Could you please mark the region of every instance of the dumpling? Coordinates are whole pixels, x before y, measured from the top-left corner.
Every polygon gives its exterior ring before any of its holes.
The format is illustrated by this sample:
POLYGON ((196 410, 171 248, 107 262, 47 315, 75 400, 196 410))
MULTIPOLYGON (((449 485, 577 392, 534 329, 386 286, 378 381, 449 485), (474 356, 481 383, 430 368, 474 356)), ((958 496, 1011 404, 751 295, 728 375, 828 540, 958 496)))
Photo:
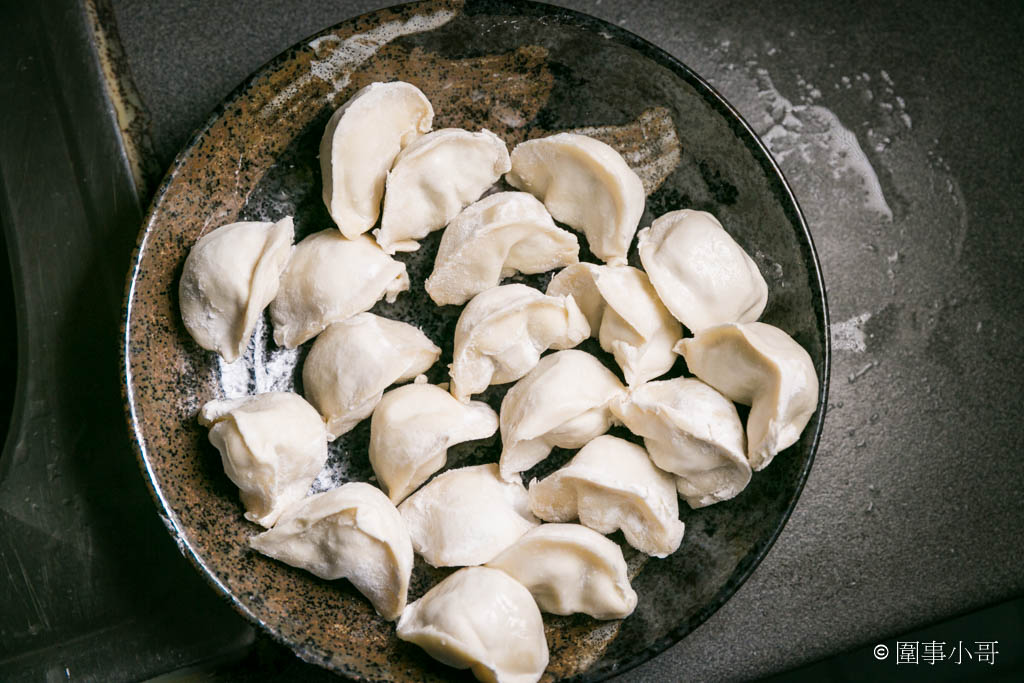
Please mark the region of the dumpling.
POLYGON ((400 151, 414 140, 431 129, 434 113, 431 104, 419 89, 408 83, 398 81, 387 83, 372 83, 359 91, 334 113, 328 123, 320 143, 319 154, 323 184, 322 197, 331 217, 345 236, 352 239, 367 231, 377 222, 387 174, 400 151))
POLYGON ((612 265, 623 265, 643 212, 646 198, 642 182, 617 151, 608 145, 593 138, 573 133, 562 133, 524 142, 516 146, 511 156, 512 168, 505 178, 513 187, 530 192, 541 199, 554 218, 585 234, 591 251, 600 259, 612 265))
POLYGON ((290 565, 304 569, 325 580, 347 579, 370 601, 377 612, 388 621, 397 619, 405 607, 414 558, 411 542, 403 521, 396 508, 379 489, 367 483, 351 482, 337 488, 307 497, 286 510, 274 528, 249 539, 250 546, 260 552, 290 565))
POLYGON ((542 675, 547 665, 549 657, 541 614, 528 590, 504 572, 483 567, 468 567, 455 572, 429 590, 424 596, 406 607, 397 625, 397 638, 416 644, 440 662, 458 669, 470 669, 476 678, 487 683, 535 683, 542 675))
POLYGON ((548 522, 567 522, 578 518, 582 524, 606 535, 621 529, 628 543, 642 552, 657 557, 666 557, 680 546, 685 527, 678 517, 678 501, 673 478, 656 467, 641 446, 606 434, 593 440, 578 452, 568 464, 541 481, 532 480, 529 487, 530 507, 536 516, 548 522))
POLYGON ((473 133, 462 129, 448 128, 428 133, 406 147, 398 156, 387 178, 381 227, 373 233, 381 247, 388 253, 419 250, 418 240, 445 226, 465 207, 476 200, 510 168, 510 159, 505 142, 486 129, 473 133))
POLYGON ((271 392, 241 398, 209 401, 201 409, 198 417, 201 425, 210 428, 209 441, 219 450, 226 475, 240 488, 240 497, 246 509, 245 517, 265 527, 272 527, 285 509, 305 496, 313 481, 326 463, 328 452, 325 426, 318 412, 298 394, 287 392, 271 392))
POLYGON ((332 323, 339 322, 369 309, 382 298, 392 303, 398 294, 409 289, 410 283, 405 264, 388 257, 369 236, 359 236, 349 240, 335 230, 329 229, 309 235, 297 245, 282 276, 280 290, 270 306, 275 341, 278 345, 293 348, 314 337, 332 323))
POLYGON ((277 294, 281 274, 287 264, 293 238, 293 222, 290 216, 275 223, 263 222, 240 222, 222 226, 201 237, 188 253, 179 285, 179 301, 182 318, 187 331, 202 348, 219 353, 229 364, 243 355, 253 330, 263 310, 277 294))
POLYGON ((766 306, 768 291, 767 285, 756 264, 725 230, 713 215, 702 211, 680 210, 665 214, 639 233, 638 248, 641 261, 661 299, 674 316, 694 333, 715 325, 732 322, 751 322, 758 319, 766 306))
POLYGON ((455 469, 444 472, 400 504, 399 510, 405 520, 415 551, 434 567, 476 565, 486 563, 539 523, 530 511, 527 492, 521 482, 507 483, 498 476, 498 467, 494 463, 455 469))
POLYGON ((541 353, 549 348, 564 349, 574 347, 590 335, 590 327, 572 296, 547 296, 537 290, 522 284, 511 284, 488 289, 474 297, 461 313, 455 329, 453 359, 450 369, 452 395, 465 402, 471 394, 483 392, 489 385, 511 382, 521 378, 537 365, 541 353))
POLYGON ((602 349, 613 354, 625 377, 627 384, 631 386, 647 381, 668 372, 675 363, 677 356, 672 350, 674 345, 682 336, 682 328, 661 302, 644 272, 630 266, 601 266, 588 263, 580 263, 568 267, 557 273, 548 286, 547 294, 560 296, 573 295, 590 322, 591 334, 598 337, 602 349))
POLYGON ((546 458, 553 447, 578 448, 610 429, 614 419, 609 407, 610 402, 626 390, 615 375, 590 354, 576 350, 565 350, 543 357, 536 367, 507 392, 501 404, 500 420, 503 448, 500 458, 501 476, 507 480, 519 481, 518 473, 529 469, 546 458))
POLYGON ((744 324, 727 324, 705 329, 694 337, 680 341, 675 350, 684 357, 691 372, 731 400, 751 407, 747 420, 747 456, 753 470, 758 471, 767 466, 776 454, 795 443, 816 409, 819 387, 814 365, 806 350, 779 328, 763 323, 753 322, 744 324))
POLYGON ((441 351, 421 330, 409 324, 364 312, 330 326, 315 340, 303 366, 303 386, 306 397, 327 422, 328 439, 332 440, 349 431, 370 414, 381 399, 385 389, 392 384, 410 380, 427 371, 437 360, 441 351))
POLYGON ((678 492, 693 509, 733 498, 745 488, 751 477, 751 469, 745 454, 746 443, 742 424, 734 404, 717 391, 699 380, 681 377, 642 384, 611 404, 612 411, 631 432, 642 437, 652 460, 659 468, 675 475, 678 492))
POLYGON ((486 565, 506 572, 529 590, 542 611, 562 615, 584 613, 598 619, 621 619, 632 613, 637 603, 637 595, 630 585, 622 549, 614 542, 599 533, 579 524, 553 524, 541 524, 526 534, 486 565))
POLYGON ((498 285, 501 279, 519 272, 529 274, 541 273, 578 262, 579 245, 575 235, 557 227, 542 203, 527 192, 500 192, 484 198, 470 205, 451 221, 442 235, 433 270, 425 283, 425 289, 433 301, 439 305, 453 304, 461 305, 480 292, 498 285))
POLYGON ((482 402, 460 403, 441 387, 423 383, 417 383, 394 389, 386 394, 373 412, 369 450, 369 460, 377 477, 393 502, 398 503, 445 465, 447 449, 456 444, 489 437, 498 430, 498 416, 490 406, 482 402))

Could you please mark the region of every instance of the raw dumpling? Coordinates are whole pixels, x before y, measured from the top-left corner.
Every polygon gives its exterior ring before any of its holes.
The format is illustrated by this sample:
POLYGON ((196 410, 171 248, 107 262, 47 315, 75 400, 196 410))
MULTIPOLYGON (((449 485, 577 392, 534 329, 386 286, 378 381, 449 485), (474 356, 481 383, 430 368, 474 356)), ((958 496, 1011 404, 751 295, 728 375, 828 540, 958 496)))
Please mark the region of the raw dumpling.
POLYGON ((602 349, 613 354, 625 377, 627 384, 632 386, 657 377, 669 371, 678 357, 672 350, 674 345, 682 336, 682 328, 661 302, 644 272, 630 266, 601 266, 588 263, 580 263, 568 267, 557 273, 548 286, 547 294, 560 296, 573 295, 591 326, 591 334, 598 337, 602 349))
POLYGON ((795 443, 815 411, 818 397, 818 381, 813 363, 808 353, 784 331, 765 323, 754 322, 743 324, 727 324, 705 329, 694 337, 680 341, 675 350, 684 357, 691 372, 731 400, 751 407, 747 422, 747 456, 753 470, 758 471, 767 466, 776 454, 795 443))
POLYGON ((333 440, 352 429, 363 419, 369 416, 381 398, 385 389, 392 384, 413 379, 430 368, 440 355, 440 349, 419 329, 406 323, 363 312, 330 326, 315 340, 303 366, 303 385, 307 399, 317 408, 327 423, 328 439, 333 440))
POLYGON ((367 236, 358 236, 354 239, 347 239, 336 230, 328 229, 308 236, 297 245, 282 276, 280 289, 270 308, 274 329, 274 340, 278 345, 293 348, 315 336, 332 323, 339 322, 369 309, 382 298, 392 303, 398 294, 409 289, 410 282, 404 264, 389 257, 367 236))
POLYGON ((372 414, 369 458, 375 474, 393 502, 398 503, 444 466, 448 448, 459 443, 489 437, 498 430, 498 416, 490 406, 482 402, 460 403, 445 390, 437 386, 417 383, 392 390, 385 395, 372 414))
POLYGON ((665 558, 680 546, 685 526, 678 518, 678 501, 673 477, 654 466, 643 447, 606 434, 593 440, 577 453, 568 464, 541 481, 533 480, 529 488, 531 510, 541 519, 552 522, 567 522, 578 518, 581 523, 601 533, 608 534, 620 529, 631 546, 649 555, 665 558))
POLYGON ((676 476, 676 485, 680 494, 693 509, 733 498, 744 489, 751 477, 751 469, 745 454, 745 438, 742 424, 734 404, 717 391, 699 380, 679 377, 673 379, 646 383, 614 401, 611 406, 613 412, 635 435, 642 436, 651 458, 658 467, 676 476))
POLYGON ((179 304, 184 325, 197 344, 205 349, 219 353, 227 362, 234 362, 244 353, 255 325, 263 310, 277 294, 281 275, 290 255, 293 236, 293 222, 290 216, 275 223, 263 222, 240 222, 222 226, 203 236, 192 248, 185 262, 179 286, 179 304))
POLYGON ((320 144, 319 153, 323 184, 322 195, 330 215, 345 236, 352 239, 367 231, 377 222, 387 174, 400 151, 423 133, 431 129, 434 114, 431 104, 420 90, 411 84, 399 81, 387 83, 372 83, 359 91, 334 113, 328 123, 320 144))
POLYGON ((453 304, 461 305, 480 292, 498 285, 501 279, 517 273, 536 274, 578 262, 579 245, 575 235, 557 227, 542 203, 527 192, 501 192, 486 197, 469 206, 451 221, 442 235, 433 270, 425 283, 425 289, 433 301, 439 305, 453 304))
POLYGON ((408 528, 416 552, 434 567, 476 565, 486 563, 539 523, 530 512, 527 492, 521 482, 507 483, 498 476, 498 466, 493 463, 450 470, 441 474, 402 503, 399 508, 408 528))
POLYGON ((501 405, 500 420, 503 448, 500 458, 501 476, 507 480, 519 481, 518 473, 529 469, 546 458, 553 447, 578 448, 607 431, 614 422, 609 403, 625 390, 615 375, 590 354, 576 350, 565 350, 543 357, 535 368, 507 392, 501 405))
POLYGON ((621 619, 632 613, 637 603, 637 595, 630 584, 621 547, 599 533, 579 524, 542 524, 526 534, 486 565, 506 572, 529 590, 542 611, 562 615, 584 613, 599 619, 621 619))
POLYGON ((290 565, 304 569, 326 580, 347 579, 370 601, 377 612, 388 621, 397 619, 405 607, 414 558, 411 542, 403 521, 396 508, 379 489, 366 483, 352 482, 335 489, 307 497, 286 510, 274 528, 250 538, 250 546, 260 552, 290 565))
POLYGON ((388 174, 381 227, 373 233, 381 247, 389 254, 399 251, 416 251, 419 247, 418 240, 445 226, 465 207, 476 200, 510 168, 510 158, 504 141, 486 129, 476 133, 460 129, 449 128, 435 131, 419 138, 400 153, 388 174))
POLYGON ((590 335, 590 327, 572 296, 547 296, 537 290, 522 284, 511 284, 488 289, 474 297, 461 313, 455 329, 453 359, 451 367, 451 392, 458 400, 466 401, 470 395, 484 391, 489 385, 511 382, 521 378, 537 365, 541 353, 549 348, 564 349, 574 347, 590 335))
POLYGON ((459 669, 470 669, 476 678, 487 683, 535 683, 542 676, 549 657, 541 614, 528 590, 504 572, 483 567, 468 567, 453 573, 405 609, 397 626, 397 637, 422 647, 431 657, 449 666, 459 669))
POLYGON ((219 450, 226 475, 240 488, 240 497, 246 509, 245 518, 269 528, 274 525, 284 510, 304 496, 326 462, 328 453, 325 425, 318 412, 298 394, 286 392, 271 392, 235 399, 209 401, 200 409, 199 424, 210 428, 209 441, 219 450))
POLYGON ((541 199, 554 218, 585 234, 591 251, 600 259, 612 265, 625 264, 629 248, 643 212, 646 198, 642 182, 617 151, 605 143, 581 134, 562 133, 524 142, 516 146, 511 156, 512 169, 505 178, 514 187, 530 192, 541 199))
POLYGON ((681 210, 665 214, 639 233, 638 248, 641 261, 661 299, 674 316, 694 333, 715 325, 732 322, 751 322, 758 319, 766 306, 768 292, 767 285, 756 264, 722 227, 714 216, 703 211, 681 210))

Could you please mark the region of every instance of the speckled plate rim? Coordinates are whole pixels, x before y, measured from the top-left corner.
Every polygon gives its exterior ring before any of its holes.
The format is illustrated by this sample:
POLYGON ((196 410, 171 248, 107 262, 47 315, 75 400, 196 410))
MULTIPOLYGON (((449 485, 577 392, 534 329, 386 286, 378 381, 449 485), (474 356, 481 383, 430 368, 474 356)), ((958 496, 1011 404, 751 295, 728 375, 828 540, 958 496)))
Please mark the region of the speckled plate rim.
MULTIPOLYGON (((830 319, 822 270, 814 241, 798 201, 781 168, 765 145, 738 111, 710 84, 681 61, 649 41, 623 28, 582 12, 530 0, 506 0, 501 6, 527 8, 555 19, 568 20, 595 33, 599 31, 666 68, 696 89, 723 118, 761 166, 778 195, 786 216, 798 230, 798 240, 806 262, 813 266, 808 274, 814 311, 823 332, 822 346, 821 383, 816 410, 812 418, 813 436, 791 495, 772 532, 761 540, 739 563, 728 580, 701 610, 647 647, 638 651, 614 669, 603 671, 593 678, 583 675, 589 680, 603 680, 630 670, 651 659, 680 641, 714 614, 747 580, 767 555, 789 520, 807 480, 816 455, 824 425, 831 371, 830 319)), ((166 528, 181 552, 216 591, 244 617, 304 660, 320 665, 315 657, 308 657, 271 625, 260 619, 219 580, 181 529, 177 517, 164 495, 151 466, 137 418, 130 362, 131 318, 137 275, 159 205, 193 150, 229 106, 248 92, 264 73, 288 62, 301 47, 347 23, 390 9, 396 9, 417 3, 405 3, 382 8, 351 17, 321 30, 294 44, 259 67, 216 106, 177 155, 156 190, 145 216, 131 257, 122 306, 120 348, 122 398, 133 450, 147 486, 166 528)), ((347 671, 345 676, 353 680, 364 679, 347 671)))

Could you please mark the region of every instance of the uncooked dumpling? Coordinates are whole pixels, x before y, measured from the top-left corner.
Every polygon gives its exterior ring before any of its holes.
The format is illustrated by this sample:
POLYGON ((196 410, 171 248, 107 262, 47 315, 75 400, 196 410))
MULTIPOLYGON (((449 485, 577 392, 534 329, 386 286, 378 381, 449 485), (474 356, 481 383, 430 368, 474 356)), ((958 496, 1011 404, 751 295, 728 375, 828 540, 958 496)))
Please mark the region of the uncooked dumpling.
POLYGON ((443 228, 465 207, 475 201, 510 168, 509 155, 504 141, 486 129, 476 133, 460 129, 448 128, 428 133, 410 144, 400 153, 387 177, 381 228, 373 232, 380 246, 389 254, 399 251, 416 251, 419 247, 418 241, 433 231, 443 228))
POLYGON ((487 683, 535 683, 541 677, 548 662, 548 651, 541 614, 528 590, 504 572, 483 567, 467 567, 450 575, 405 609, 397 625, 397 637, 422 647, 431 657, 449 666, 459 669, 470 669, 476 678, 487 683))
POLYGON ((818 380, 812 360, 806 350, 779 328, 764 323, 755 322, 743 324, 727 324, 705 329, 694 337, 680 341, 675 349, 684 357, 691 372, 731 400, 751 407, 747 422, 747 456, 753 470, 758 471, 767 466, 776 454, 795 443, 815 411, 818 397, 818 380))
POLYGON ((486 565, 504 571, 525 586, 533 596, 542 611, 562 615, 584 613, 599 619, 621 619, 632 613, 637 603, 637 596, 630 584, 621 547, 599 533, 579 524, 554 524, 541 524, 526 534, 486 565))
POLYGON ((273 526, 286 508, 304 497, 327 460, 328 451, 325 426, 318 412, 298 394, 287 392, 271 392, 241 398, 209 401, 200 409, 199 424, 210 428, 209 441, 219 450, 226 475, 240 488, 240 497, 246 509, 245 518, 267 527, 273 526))
POLYGON ((480 292, 498 285, 501 279, 517 273, 536 274, 578 262, 579 245, 575 235, 557 227, 543 204, 532 195, 524 192, 500 192, 484 198, 467 207, 451 221, 442 235, 433 270, 425 283, 425 289, 433 301, 439 305, 453 304, 461 305, 480 292))
POLYGON ((537 365, 541 353, 549 348, 564 349, 574 347, 590 335, 590 327, 572 296, 547 296, 537 290, 522 284, 510 284, 489 289, 474 297, 461 313, 455 329, 451 388, 452 394, 460 400, 468 400, 469 396, 484 391, 489 385, 511 382, 521 378, 537 365))
POLYGON ((577 453, 568 464, 541 481, 533 480, 529 488, 531 510, 541 519, 552 522, 567 522, 578 518, 581 523, 601 533, 607 534, 621 529, 628 543, 642 552, 657 557, 666 557, 680 546, 685 526, 678 518, 678 500, 673 477, 654 466, 643 447, 616 437, 605 435, 593 440, 577 453))
POLYGON ((307 497, 286 510, 274 528, 249 539, 251 547, 286 564, 304 569, 325 580, 347 579, 371 602, 378 614, 388 620, 396 620, 405 608, 414 555, 409 535, 396 508, 379 489, 366 483, 351 482, 334 489, 307 497))
POLYGON ((297 245, 282 276, 280 289, 270 308, 274 329, 274 340, 278 345, 293 348, 315 336, 332 323, 339 322, 369 309, 382 298, 392 303, 399 293, 408 290, 410 284, 405 265, 384 253, 369 236, 358 236, 354 239, 347 239, 336 230, 328 229, 308 236, 297 245))
POLYGON ((373 412, 369 450, 370 462, 378 479, 393 502, 398 503, 445 465, 447 449, 456 444, 489 437, 498 430, 498 415, 485 403, 476 401, 464 403, 457 401, 446 390, 434 385, 417 383, 394 389, 386 394, 373 412))
POLYGON ((222 226, 201 237, 190 251, 185 263, 179 286, 179 300, 182 318, 188 332, 202 348, 217 352, 228 362, 233 362, 244 353, 256 323, 263 310, 277 294, 281 275, 290 255, 293 236, 293 218, 287 217, 275 223, 263 222, 240 222, 222 226))
POLYGON ((694 333, 715 325, 732 322, 751 322, 758 319, 766 306, 768 292, 767 285, 756 264, 725 230, 713 215, 702 211, 680 210, 664 214, 638 234, 638 248, 641 261, 661 299, 674 316, 694 333))
POLYGON ((644 272, 630 266, 603 266, 587 263, 581 263, 564 268, 552 279, 547 290, 548 295, 573 295, 590 322, 591 334, 598 337, 602 349, 613 354, 624 375, 628 385, 633 386, 662 375, 670 370, 677 358, 672 348, 682 335, 682 328, 661 302, 644 272))
POLYGON ((676 476, 676 485, 680 494, 693 509, 733 498, 743 490, 751 478, 751 469, 745 454, 745 438, 742 424, 734 404, 717 391, 698 379, 680 378, 646 383, 617 399, 611 406, 612 411, 631 432, 642 437, 651 458, 658 467, 676 476))
POLYGON ((512 168, 505 179, 516 188, 530 192, 542 200, 554 218, 585 234, 591 251, 600 259, 612 265, 623 265, 643 212, 646 198, 642 182, 617 151, 605 143, 581 134, 562 133, 524 142, 516 146, 511 156, 512 168))
POLYGON ((521 482, 508 483, 499 477, 497 464, 487 464, 450 470, 441 474, 400 504, 399 509, 409 530, 415 551, 434 567, 476 565, 486 563, 539 523, 530 511, 527 492, 521 482))
POLYGON ((319 151, 323 187, 322 192, 323 200, 332 218, 344 235, 352 239, 367 231, 377 222, 387 174, 400 151, 418 137, 431 129, 434 114, 431 104, 419 89, 408 83, 397 81, 388 83, 372 83, 359 91, 334 113, 328 123, 321 141, 319 151))

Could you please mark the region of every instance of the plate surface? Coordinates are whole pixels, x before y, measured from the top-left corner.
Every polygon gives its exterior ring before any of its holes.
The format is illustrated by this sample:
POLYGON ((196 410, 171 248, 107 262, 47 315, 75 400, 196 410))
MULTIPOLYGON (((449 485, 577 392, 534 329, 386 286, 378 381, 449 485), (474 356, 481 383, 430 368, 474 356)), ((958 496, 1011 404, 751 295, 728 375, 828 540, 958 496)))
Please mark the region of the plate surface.
MULTIPOLYGON (((694 512, 680 502, 686 533, 680 550, 665 560, 651 560, 625 547, 639 601, 635 614, 620 623, 544 615, 552 660, 545 678, 599 679, 639 664, 688 634, 728 599, 756 567, 787 520, 809 470, 822 426, 829 367, 827 311, 817 259, 799 208, 774 162, 737 113, 694 73, 668 55, 626 31, 579 13, 527 2, 469 2, 429 1, 376 12, 347 21, 292 48, 258 71, 217 110, 180 155, 159 190, 141 234, 129 277, 124 324, 125 394, 139 458, 166 525, 187 558, 243 613, 307 660, 356 678, 376 680, 450 680, 455 672, 434 662, 415 646, 397 640, 394 631, 346 581, 327 582, 249 551, 246 539, 259 529, 243 519, 238 496, 195 417, 201 404, 214 398, 283 389, 301 390, 301 362, 308 345, 292 352, 274 347, 265 315, 244 358, 231 366, 195 345, 180 322, 176 287, 187 252, 203 233, 236 220, 274 220, 294 214, 298 238, 332 225, 321 200, 317 146, 328 116, 358 89, 373 81, 404 80, 419 86, 436 108, 434 127, 488 128, 510 144, 562 130, 584 131, 616 146, 644 181, 649 196, 641 227, 668 210, 693 208, 711 211, 757 262, 771 290, 763 320, 787 330, 811 355, 822 385, 818 409, 798 443, 780 455, 736 499, 694 512)), ((441 235, 427 238, 419 252, 398 255, 407 265, 414 286, 393 304, 380 303, 373 311, 419 325, 444 351, 429 380, 445 381, 458 307, 435 307, 422 289, 441 235)), ((312 490, 326 490, 350 479, 371 480, 367 458, 368 420, 332 445, 329 463, 312 490)), ((498 436, 450 449, 448 467, 496 461, 501 448, 498 436)), ((417 561, 410 596, 413 601, 447 573, 417 561)), ((558 451, 532 474, 545 474, 572 454, 558 451)), ((482 397, 497 408, 507 387, 493 387, 482 397)), ((514 279, 543 288, 551 274, 514 279)), ((583 346, 615 366, 592 340, 583 346)), ((681 359, 671 374, 686 370, 681 359)))

